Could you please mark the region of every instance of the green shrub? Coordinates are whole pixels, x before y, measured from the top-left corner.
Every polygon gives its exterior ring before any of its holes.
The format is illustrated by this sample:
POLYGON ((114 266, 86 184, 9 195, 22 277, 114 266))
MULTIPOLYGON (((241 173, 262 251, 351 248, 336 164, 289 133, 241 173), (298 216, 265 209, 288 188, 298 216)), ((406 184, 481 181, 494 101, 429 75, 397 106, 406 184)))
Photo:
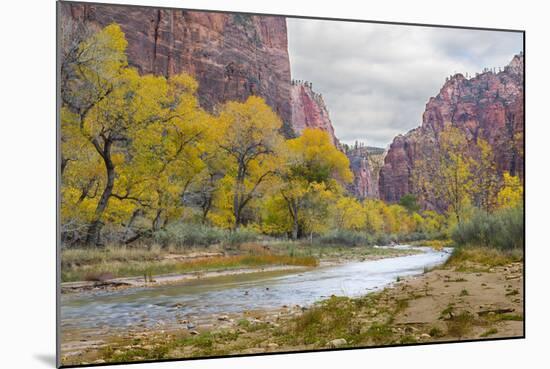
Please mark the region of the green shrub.
POLYGON ((337 230, 329 233, 319 238, 319 243, 326 245, 332 245, 355 246, 366 245, 370 244, 369 239, 363 234, 357 232, 342 230, 337 230))
POLYGON ((493 247, 505 250, 523 248, 524 236, 523 208, 515 208, 513 209, 503 209, 490 214, 482 211, 477 211, 470 220, 457 226, 452 233, 452 239, 458 245, 469 245, 489 247, 493 247))
POLYGON ((237 245, 249 242, 257 241, 260 236, 257 232, 251 229, 247 228, 240 228, 231 232, 227 232, 223 240, 225 244, 232 245, 237 245))
POLYGON ((376 244, 382 246, 391 244, 392 242, 396 242, 395 239, 396 239, 395 235, 383 234, 381 234, 377 236, 375 242, 376 244))
POLYGON ((407 234, 399 235, 399 242, 408 242, 419 241, 427 239, 427 235, 421 232, 415 232, 407 234))
POLYGON ((399 243, 423 240, 427 238, 426 234, 419 232, 404 234, 380 234, 374 235, 345 230, 335 230, 319 238, 319 243, 327 245, 358 246, 371 246, 375 245, 384 246, 394 243, 399 243))
POLYGON ((175 223, 168 225, 165 229, 155 232, 153 236, 154 241, 164 246, 172 245, 178 247, 203 246, 207 246, 221 243, 231 245, 238 245, 243 243, 257 241, 259 237, 258 233, 250 229, 245 228, 241 228, 235 231, 231 231, 199 224, 181 223, 175 223))
POLYGON ((226 233, 226 231, 220 229, 197 224, 174 223, 169 225, 163 230, 154 233, 153 238, 154 236, 155 241, 165 246, 172 245, 177 247, 194 246, 206 246, 219 243, 223 241, 226 233))

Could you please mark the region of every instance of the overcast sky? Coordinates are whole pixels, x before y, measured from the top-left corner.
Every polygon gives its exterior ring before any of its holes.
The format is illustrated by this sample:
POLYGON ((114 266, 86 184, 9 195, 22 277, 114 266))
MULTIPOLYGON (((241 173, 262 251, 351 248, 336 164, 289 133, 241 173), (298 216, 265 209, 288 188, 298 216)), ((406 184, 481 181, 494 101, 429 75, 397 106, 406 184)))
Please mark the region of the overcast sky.
POLYGON ((397 134, 405 132, 421 124, 421 117, 429 97, 436 95, 449 75, 460 72, 474 74, 486 67, 497 67, 507 65, 514 55, 522 51, 522 34, 518 33, 422 27, 298 19, 287 18, 288 35, 292 77, 312 82, 314 90, 322 94, 328 107, 337 136, 342 142, 351 143, 358 139, 370 146, 386 147, 397 134))

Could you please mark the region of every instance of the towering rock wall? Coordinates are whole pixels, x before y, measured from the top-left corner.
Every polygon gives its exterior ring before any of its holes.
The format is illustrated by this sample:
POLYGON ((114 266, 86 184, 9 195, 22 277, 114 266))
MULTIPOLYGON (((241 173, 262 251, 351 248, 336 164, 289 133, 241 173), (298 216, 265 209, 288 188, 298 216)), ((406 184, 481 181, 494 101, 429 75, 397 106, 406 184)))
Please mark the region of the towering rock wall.
POLYGON ((395 137, 385 158, 384 165, 380 172, 379 186, 380 198, 390 202, 396 202, 404 195, 414 191, 411 179, 415 161, 419 156, 420 149, 425 145, 435 145, 444 126, 449 122, 463 131, 469 142, 469 146, 463 149, 467 151, 472 149, 480 136, 492 146, 499 172, 508 171, 523 178, 524 170, 524 160, 522 136, 524 131, 523 91, 524 65, 523 53, 515 56, 505 69, 500 71, 487 70, 470 79, 458 74, 448 79, 436 97, 430 98, 423 115, 422 125, 406 134, 395 137))
POLYGON ((290 135, 289 125, 291 117, 290 94, 291 85, 286 23, 285 17, 260 16, 179 10, 107 5, 60 3, 61 22, 71 19, 99 28, 115 22, 120 25, 128 41, 127 51, 129 63, 141 72, 167 76, 183 72, 193 75, 199 82, 199 98, 202 106, 211 111, 218 104, 230 100, 243 100, 254 94, 262 97, 284 121, 290 135))
POLYGON ((294 130, 298 135, 306 128, 316 128, 325 131, 329 134, 334 145, 340 148, 340 143, 336 137, 332 123, 330 119, 329 112, 321 95, 312 90, 312 84, 309 82, 293 80, 291 86, 291 105, 292 117, 291 122, 294 130))

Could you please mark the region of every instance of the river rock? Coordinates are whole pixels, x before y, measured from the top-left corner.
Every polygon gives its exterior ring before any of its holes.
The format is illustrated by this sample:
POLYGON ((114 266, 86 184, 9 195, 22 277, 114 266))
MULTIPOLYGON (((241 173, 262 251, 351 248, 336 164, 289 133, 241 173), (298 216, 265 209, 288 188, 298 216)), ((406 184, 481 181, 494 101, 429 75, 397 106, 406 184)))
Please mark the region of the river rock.
POLYGON ((343 346, 347 344, 347 341, 343 338, 338 338, 340 339, 335 339, 331 341, 328 343, 328 347, 333 348, 337 348, 343 346))
POLYGON ((195 330, 191 330, 189 333, 192 335, 199 335, 200 333, 199 332, 195 330))
POLYGON ((222 315, 218 317, 218 320, 221 321, 229 321, 229 317, 226 315, 222 315))

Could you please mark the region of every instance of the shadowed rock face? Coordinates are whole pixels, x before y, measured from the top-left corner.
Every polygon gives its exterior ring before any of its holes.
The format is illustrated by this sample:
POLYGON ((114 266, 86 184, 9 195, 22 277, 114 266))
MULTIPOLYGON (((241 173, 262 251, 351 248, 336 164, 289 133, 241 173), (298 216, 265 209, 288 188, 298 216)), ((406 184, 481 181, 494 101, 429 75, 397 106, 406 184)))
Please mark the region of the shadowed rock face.
POLYGON ((478 138, 483 138, 491 145, 496 159, 497 169, 500 173, 507 171, 522 178, 524 174, 524 160, 522 136, 524 131, 523 88, 524 56, 520 54, 515 56, 505 69, 499 72, 487 71, 468 80, 461 73, 451 77, 444 85, 437 96, 430 99, 426 106, 421 127, 414 129, 406 134, 395 137, 391 145, 380 173, 379 185, 380 199, 391 202, 396 202, 405 194, 414 192, 411 176, 421 145, 435 145, 445 123, 450 122, 464 132, 470 145, 463 150, 472 150, 478 138))
POLYGON ((368 159, 368 152, 357 149, 351 152, 347 153, 348 158, 350 162, 350 167, 354 176, 353 183, 347 188, 358 198, 363 199, 369 197, 375 197, 376 195, 373 187, 372 174, 368 159))
POLYGON ((362 146, 360 147, 350 148, 345 152, 350 162, 350 168, 354 176, 352 184, 348 185, 348 189, 353 195, 359 199, 372 198, 378 198, 378 180, 379 166, 376 159, 382 154, 374 154, 370 152, 368 147, 362 146))
POLYGON ((286 21, 284 17, 256 16, 207 12, 107 5, 76 4, 60 3, 61 20, 71 18, 99 28, 115 22, 120 25, 128 41, 127 53, 130 65, 134 66, 142 73, 152 73, 166 76, 186 72, 195 77, 199 83, 198 95, 202 106, 209 110, 213 110, 217 104, 232 100, 244 100, 251 95, 261 95, 285 123, 285 133, 291 136, 290 121, 291 117, 290 96, 290 66, 288 54, 286 21))

